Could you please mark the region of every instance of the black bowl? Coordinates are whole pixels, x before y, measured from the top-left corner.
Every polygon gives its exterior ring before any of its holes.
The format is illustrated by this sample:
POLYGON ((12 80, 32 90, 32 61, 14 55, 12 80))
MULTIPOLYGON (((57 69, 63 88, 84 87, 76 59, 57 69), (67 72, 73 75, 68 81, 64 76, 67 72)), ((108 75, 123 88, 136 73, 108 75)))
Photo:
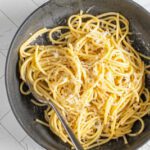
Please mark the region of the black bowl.
MULTIPOLYGON (((34 106, 30 101, 30 97, 27 97, 20 94, 19 87, 19 83, 18 60, 18 50, 20 46, 30 35, 30 33, 33 33, 39 29, 45 27, 52 27, 57 26, 61 24, 65 24, 65 18, 80 11, 81 9, 85 11, 89 8, 91 8, 90 13, 95 14, 100 14, 100 13, 113 11, 121 13, 129 19, 131 29, 134 33, 132 37, 134 42, 133 43, 137 50, 141 50, 142 53, 149 55, 150 53, 150 14, 140 6, 130 0, 51 0, 44 4, 36 10, 26 19, 18 30, 11 44, 7 58, 6 69, 6 84, 7 92, 10 104, 13 111, 17 119, 20 124, 28 134, 30 136, 38 143, 45 148, 49 150, 59 149, 60 150, 69 149, 67 144, 65 144, 47 128, 35 122, 35 118, 43 118, 42 110, 34 106)), ((150 118, 148 117, 144 117, 145 123, 145 129, 143 133, 137 137, 131 138, 128 137, 129 145, 124 145, 123 139, 113 140, 108 143, 104 145, 93 149, 105 150, 134 149, 138 148, 150 138, 150 118)), ((46 40, 39 39, 38 43, 45 42, 46 45, 46 40)), ((134 128, 134 129, 138 128, 138 122, 134 128)), ((147 79, 147 86, 150 80, 147 79)))

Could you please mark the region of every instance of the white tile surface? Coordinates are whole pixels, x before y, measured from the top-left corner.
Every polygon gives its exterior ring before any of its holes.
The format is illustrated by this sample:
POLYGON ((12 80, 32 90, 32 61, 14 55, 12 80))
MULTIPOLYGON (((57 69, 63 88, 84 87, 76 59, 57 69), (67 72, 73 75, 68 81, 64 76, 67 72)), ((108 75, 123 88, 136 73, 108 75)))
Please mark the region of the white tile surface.
MULTIPOLYGON (((0 146, 0 150, 44 150, 43 148, 36 143, 29 137, 26 134, 20 126, 16 120, 13 114, 10 109, 7 98, 5 89, 4 74, 4 69, 7 52, 11 41, 18 27, 31 12, 44 3, 49 0, 0 0, 0 53, 0 89, 1 87, 0 94, 0 146)), ((134 0, 149 11, 150 11, 150 0, 134 0)), ((149 150, 150 148, 150 141, 143 146, 138 150, 149 150)))
MULTIPOLYGON (((8 49, 9 46, 12 38, 14 35, 17 29, 17 27, 7 18, 6 17, 1 11, 0 13, 0 21, 1 19, 0 24, 0 42, 1 48, 0 50, 8 49)), ((0 2, 1 3, 1 0, 0 2)), ((1 7, 1 4, 0 5, 1 7)))
POLYGON ((34 142, 30 137, 27 137, 20 143, 24 146, 25 150, 44 150, 41 146, 34 142))
POLYGON ((7 56, 8 50, 9 49, 0 49, 0 53, 5 57, 7 56))
MULTIPOLYGON (((10 109, 10 108, 7 97, 6 92, 5 83, 4 78, 3 76, 0 80, 0 88, 1 86, 0 93, 0 98, 1 96, 0 101, 0 118, 1 120, 3 116, 4 118, 4 116, 10 109)), ((0 59, 1 60, 1 57, 0 59)), ((1 65, 1 62, 0 63, 1 65)))
POLYGON ((14 150, 24 150, 23 146, 16 141, 4 128, 0 125, 0 149, 3 150, 11 150, 9 149, 14 150))
POLYGON ((25 132, 16 120, 16 119, 13 114, 11 110, 1 121, 1 124, 6 128, 7 128, 8 131, 15 137, 17 141, 21 141, 26 135, 27 137, 27 134, 25 132))
POLYGON ((0 52, 0 78, 4 75, 5 69, 5 65, 6 57, 2 54, 0 52))
POLYGON ((10 0, 12 1, 8 0, 0 0, 0 7, 3 13, 7 15, 9 19, 13 21, 14 23, 15 24, 19 26, 30 13, 38 7, 31 1, 33 0, 10 0))
POLYGON ((150 141, 148 142, 140 148, 137 150, 149 150, 150 148, 150 141))
POLYGON ((43 4, 49 0, 31 0, 38 6, 39 6, 43 4))

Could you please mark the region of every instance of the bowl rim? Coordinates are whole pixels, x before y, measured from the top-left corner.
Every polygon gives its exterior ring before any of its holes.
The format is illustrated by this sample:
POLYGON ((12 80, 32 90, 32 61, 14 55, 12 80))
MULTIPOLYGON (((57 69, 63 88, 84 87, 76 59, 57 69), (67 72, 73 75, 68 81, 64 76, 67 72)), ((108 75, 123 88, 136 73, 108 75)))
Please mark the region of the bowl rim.
MULTIPOLYGON (((8 50, 5 63, 5 71, 4 76, 6 92, 7 98, 11 109, 17 121, 28 136, 35 142, 43 148, 46 149, 45 145, 36 138, 28 131, 26 127, 18 116, 18 114, 16 112, 15 108, 14 108, 12 103, 12 99, 10 95, 8 80, 7 81, 8 75, 8 65, 9 63, 12 46, 20 30, 23 26, 38 10, 52 2, 52 0, 48 0, 48 1, 39 6, 29 14, 19 26, 18 28, 17 26, 17 30, 12 38, 10 45, 8 49, 8 50)), ((138 8, 142 9, 142 11, 150 15, 150 12, 147 10, 142 6, 133 0, 121 0, 123 1, 137 7, 138 8)), ((143 138, 140 142, 135 145, 131 146, 133 147, 128 148, 128 150, 133 150, 139 148, 143 145, 149 140, 150 140, 150 136, 147 138, 143 138)), ((56 147, 53 145, 52 144, 50 148, 47 149, 52 150, 56 150, 56 147)), ((146 135, 145 137, 147 137, 146 135)))

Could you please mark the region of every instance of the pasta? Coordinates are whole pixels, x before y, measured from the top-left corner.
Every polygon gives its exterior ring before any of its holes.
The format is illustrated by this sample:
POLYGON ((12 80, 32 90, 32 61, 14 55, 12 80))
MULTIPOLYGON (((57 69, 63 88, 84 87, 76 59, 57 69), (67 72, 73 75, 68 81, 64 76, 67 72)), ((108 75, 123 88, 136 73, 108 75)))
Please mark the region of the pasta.
MULTIPOLYGON (((104 13, 97 16, 89 14, 85 14, 81 11, 80 13, 69 17, 68 22, 66 26, 59 26, 51 29, 45 28, 41 29, 34 34, 21 45, 19 52, 19 68, 22 81, 20 88, 21 92, 25 95, 29 95, 30 91, 24 91, 23 87, 27 82, 31 84, 34 90, 38 95, 43 97, 47 100, 51 100, 61 112, 76 136, 85 149, 89 149, 106 143, 113 139, 122 137, 127 144, 126 136, 138 136, 144 129, 144 122, 142 118, 150 112, 150 93, 148 89, 145 85, 145 75, 150 73, 149 69, 150 67, 143 62, 141 58, 149 59, 149 57, 140 54, 133 48, 129 38, 129 23, 127 19, 119 13, 113 12, 104 13), (50 43, 47 45, 32 44, 36 39, 43 34, 49 35, 48 36, 50 43), (139 130, 133 134, 132 127, 136 121, 139 121, 141 125, 139 130)), ((44 113, 46 123, 39 120, 36 121, 49 127, 51 131, 63 140, 73 146, 61 123, 53 109, 48 106, 44 113)), ((44 105, 33 102, 40 107, 44 105)))

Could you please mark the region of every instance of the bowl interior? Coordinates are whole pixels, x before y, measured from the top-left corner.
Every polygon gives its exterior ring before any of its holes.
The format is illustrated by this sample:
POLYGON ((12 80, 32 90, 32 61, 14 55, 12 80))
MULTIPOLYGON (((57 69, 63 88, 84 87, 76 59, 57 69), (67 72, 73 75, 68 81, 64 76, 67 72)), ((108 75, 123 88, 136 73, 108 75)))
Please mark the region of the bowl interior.
MULTIPOLYGON (((84 12, 90 8, 89 13, 94 14, 99 14, 104 12, 108 12, 112 11, 119 12, 125 16, 129 19, 131 29, 133 33, 132 37, 134 47, 141 52, 146 55, 150 55, 150 29, 149 31, 150 23, 150 14, 141 7, 135 3, 130 0, 94 0, 51 0, 39 8, 34 12, 27 18, 19 29, 14 38, 11 44, 9 52, 7 59, 6 70, 6 84, 7 92, 10 104, 15 115, 17 119, 26 132, 38 143, 47 149, 60 149, 58 150, 69 149, 67 144, 65 144, 47 128, 33 121, 37 118, 43 118, 43 110, 33 105, 30 101, 31 96, 24 96, 20 94, 19 87, 18 57, 18 51, 20 46, 30 35, 30 33, 33 33, 39 29, 45 27, 54 27, 59 25, 66 24, 66 21, 69 16, 78 12, 82 9, 84 12)), ((102 149, 106 150, 127 149, 134 149, 142 145, 146 141, 150 138, 150 119, 147 115, 145 118, 144 116, 145 124, 145 129, 143 133, 137 137, 131 138, 128 137, 129 145, 124 145, 123 139, 113 140, 106 144, 102 146, 93 149, 103 150, 102 149)), ((42 43, 47 44, 46 36, 35 41, 40 44, 42 43)), ((150 83, 150 77, 147 77, 146 81, 148 87, 150 83)), ((139 128, 138 122, 133 129, 139 128)))

